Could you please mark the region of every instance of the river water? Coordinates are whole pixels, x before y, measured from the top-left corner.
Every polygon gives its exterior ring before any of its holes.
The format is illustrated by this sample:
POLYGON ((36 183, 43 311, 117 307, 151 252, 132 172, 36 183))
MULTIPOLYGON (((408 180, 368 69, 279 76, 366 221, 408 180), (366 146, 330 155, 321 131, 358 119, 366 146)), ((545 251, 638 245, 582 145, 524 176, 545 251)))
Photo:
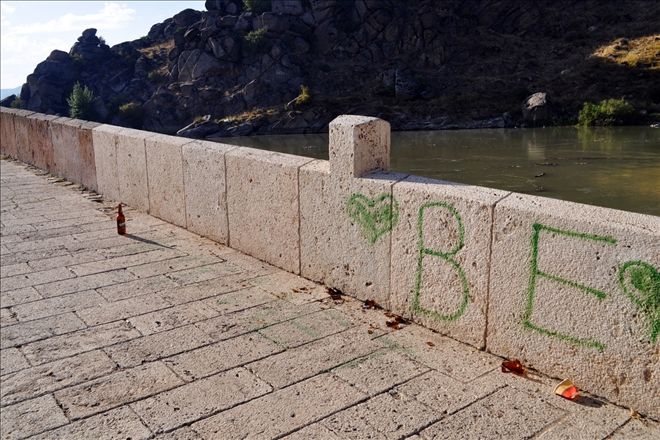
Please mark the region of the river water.
MULTIPOLYGON (((660 129, 642 127, 590 128, 552 127, 531 129, 499 129, 399 132, 392 132, 391 170, 457 182, 489 187, 660 216, 660 129)), ((290 135, 225 138, 221 142, 323 159, 328 159, 328 134, 312 135, 290 135)))

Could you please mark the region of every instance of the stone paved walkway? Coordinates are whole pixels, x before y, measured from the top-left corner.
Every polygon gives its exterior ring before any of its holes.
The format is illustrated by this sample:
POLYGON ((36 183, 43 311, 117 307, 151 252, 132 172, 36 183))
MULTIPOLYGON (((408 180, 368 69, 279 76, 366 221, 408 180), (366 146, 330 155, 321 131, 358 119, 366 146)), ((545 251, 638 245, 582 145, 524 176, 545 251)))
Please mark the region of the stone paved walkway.
POLYGON ((341 439, 591 438, 660 438, 659 424, 632 416, 630 411, 585 395, 577 404, 552 395, 554 380, 539 376, 523 378, 500 372, 500 359, 411 324, 389 329, 383 310, 365 310, 358 300, 330 298, 325 288, 144 214, 127 210, 129 236, 117 236, 111 204, 68 183, 34 172, 17 162, 1 161, 1 439, 227 439, 240 438, 341 439))

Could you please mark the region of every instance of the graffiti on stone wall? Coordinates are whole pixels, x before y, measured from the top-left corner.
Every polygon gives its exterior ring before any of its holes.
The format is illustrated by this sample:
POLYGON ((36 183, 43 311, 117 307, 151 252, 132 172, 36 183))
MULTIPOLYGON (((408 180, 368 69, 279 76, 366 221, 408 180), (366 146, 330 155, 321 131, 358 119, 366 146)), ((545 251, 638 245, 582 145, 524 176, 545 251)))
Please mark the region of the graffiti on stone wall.
POLYGON ((533 231, 531 243, 532 247, 532 257, 530 265, 530 277, 527 295, 527 302, 523 317, 523 326, 547 336, 554 337, 579 346, 594 348, 600 351, 604 350, 605 346, 602 342, 587 338, 580 338, 535 324, 532 320, 537 284, 539 278, 544 278, 560 284, 575 288, 600 300, 606 299, 607 293, 603 291, 544 271, 538 266, 538 257, 541 232, 547 232, 581 240, 595 241, 614 246, 618 241, 612 237, 583 233, 555 228, 541 224, 535 223, 532 227, 533 231))
POLYGON ((439 321, 454 321, 461 317, 467 309, 469 296, 469 285, 464 271, 454 257, 464 247, 464 237, 465 233, 463 223, 460 215, 453 205, 443 202, 431 202, 420 205, 417 222, 418 244, 418 254, 415 284, 411 306, 413 314, 426 316, 439 321), (425 263, 427 257, 435 257, 451 268, 459 277, 461 284, 461 296, 460 303, 456 310, 449 314, 443 314, 431 309, 421 307, 420 300, 425 263), (451 249, 445 251, 427 247, 424 238, 424 220, 427 210, 439 209, 448 211, 456 223, 458 234, 458 240, 451 249))
POLYGON ((655 343, 660 332, 660 273, 657 268, 648 263, 638 260, 633 260, 622 264, 619 269, 619 283, 623 291, 645 316, 650 322, 650 340, 655 343))
POLYGON ((384 193, 372 199, 367 197, 362 194, 354 194, 350 196, 346 204, 346 209, 350 218, 360 226, 367 240, 371 244, 375 244, 381 236, 391 231, 398 222, 399 216, 399 206, 395 199, 389 194, 384 193))

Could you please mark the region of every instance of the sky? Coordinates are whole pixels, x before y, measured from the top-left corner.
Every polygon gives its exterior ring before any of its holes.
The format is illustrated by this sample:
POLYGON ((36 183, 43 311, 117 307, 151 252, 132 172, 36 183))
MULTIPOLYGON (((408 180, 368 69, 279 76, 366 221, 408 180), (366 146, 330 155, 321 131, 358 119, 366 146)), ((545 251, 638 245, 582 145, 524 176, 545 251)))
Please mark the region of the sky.
POLYGON ((0 88, 4 89, 17 87, 23 84, 27 76, 33 72, 36 65, 47 57, 53 49, 58 49, 68 52, 84 29, 93 28, 98 29, 97 36, 102 36, 110 46, 145 36, 152 25, 161 22, 186 8, 205 10, 203 1, 32 1, 0 1, 1 16, 0 21, 0 88))

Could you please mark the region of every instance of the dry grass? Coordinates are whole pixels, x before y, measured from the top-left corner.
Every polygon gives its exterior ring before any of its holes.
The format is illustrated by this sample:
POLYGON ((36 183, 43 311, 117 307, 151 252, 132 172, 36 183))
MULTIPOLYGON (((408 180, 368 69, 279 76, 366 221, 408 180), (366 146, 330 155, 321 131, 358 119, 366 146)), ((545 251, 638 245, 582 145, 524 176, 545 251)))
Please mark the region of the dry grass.
POLYGON ((276 108, 270 107, 272 108, 255 108, 239 114, 227 116, 223 118, 217 120, 217 122, 248 122, 265 117, 274 115, 278 113, 276 108))
POLYGON ((594 56, 607 59, 618 64, 647 69, 652 70, 660 70, 660 34, 653 35, 631 39, 619 38, 608 44, 600 47, 594 52, 594 56))
POLYGON ((140 49, 138 50, 149 59, 153 59, 157 56, 166 56, 169 51, 174 47, 174 41, 175 40, 171 39, 167 41, 162 43, 161 43, 148 47, 140 49))

